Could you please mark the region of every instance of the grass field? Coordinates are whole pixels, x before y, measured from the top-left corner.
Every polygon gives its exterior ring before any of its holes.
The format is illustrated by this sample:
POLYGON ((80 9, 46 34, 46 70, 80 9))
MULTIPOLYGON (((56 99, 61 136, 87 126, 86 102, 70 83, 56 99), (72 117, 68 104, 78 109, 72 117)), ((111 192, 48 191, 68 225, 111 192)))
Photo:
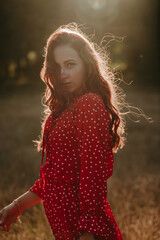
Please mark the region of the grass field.
MULTIPOLYGON (((160 239, 160 156, 159 148, 160 144, 160 122, 160 95, 156 90, 146 91, 135 89, 127 90, 127 99, 132 105, 142 108, 146 114, 153 118, 154 123, 148 123, 143 117, 138 124, 127 119, 127 141, 125 147, 115 155, 114 175, 108 180, 108 200, 112 208, 113 213, 125 240, 156 240, 160 239)), ((41 104, 41 90, 33 91, 27 90, 15 90, 4 92, 0 97, 0 110, 1 114, 0 121, 1 130, 0 135, 0 194, 0 209, 22 194, 30 188, 38 177, 40 163, 41 153, 37 153, 32 140, 37 138, 40 133, 40 118, 42 109, 41 104)), ((5 240, 54 240, 46 217, 44 213, 43 207, 40 203, 23 212, 21 217, 22 225, 17 221, 11 226, 10 233, 0 232, 0 239, 5 240)))

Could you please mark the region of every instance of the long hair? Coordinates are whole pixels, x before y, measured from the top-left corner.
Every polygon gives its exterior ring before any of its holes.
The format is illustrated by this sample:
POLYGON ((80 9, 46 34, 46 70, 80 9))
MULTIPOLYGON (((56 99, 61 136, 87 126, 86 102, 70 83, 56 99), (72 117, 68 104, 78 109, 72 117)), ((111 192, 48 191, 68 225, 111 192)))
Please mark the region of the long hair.
POLYGON ((64 25, 60 26, 56 31, 51 34, 47 41, 45 49, 44 63, 40 73, 40 76, 46 85, 46 88, 43 100, 44 100, 44 115, 43 120, 41 124, 41 134, 39 140, 34 141, 37 145, 37 151, 40 151, 42 148, 44 129, 45 123, 50 113, 53 111, 55 118, 67 107, 74 97, 76 95, 80 95, 86 92, 92 92, 98 94, 102 99, 109 114, 110 118, 110 133, 112 137, 111 145, 113 152, 117 152, 118 148, 122 148, 125 144, 125 128, 126 122, 124 117, 125 113, 124 114, 123 108, 125 107, 129 108, 129 106, 125 100, 125 95, 122 89, 116 82, 116 78, 111 66, 111 61, 109 57, 106 53, 103 48, 94 43, 79 29, 76 23, 70 23, 72 24, 64 25), (66 95, 60 88, 59 81, 59 70, 53 58, 53 52, 56 47, 61 45, 68 45, 77 51, 85 66, 87 71, 87 77, 81 89, 76 91, 70 95, 66 95))

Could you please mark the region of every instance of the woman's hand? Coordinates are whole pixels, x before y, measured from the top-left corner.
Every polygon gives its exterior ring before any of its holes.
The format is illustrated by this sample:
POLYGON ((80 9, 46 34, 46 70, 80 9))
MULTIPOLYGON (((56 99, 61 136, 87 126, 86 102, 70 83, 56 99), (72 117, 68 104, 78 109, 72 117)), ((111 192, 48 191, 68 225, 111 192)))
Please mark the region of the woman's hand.
POLYGON ((84 231, 82 234, 82 235, 79 240, 95 240, 94 234, 87 232, 84 231))
POLYGON ((7 231, 8 233, 10 225, 16 220, 19 214, 19 213, 15 204, 13 203, 10 204, 2 209, 0 212, 0 230, 7 231))
POLYGON ((29 191, 27 191, 22 195, 20 196, 16 199, 10 204, 3 208, 0 212, 0 230, 7 231, 9 231, 9 228, 11 224, 15 221, 21 212, 30 207, 42 201, 42 200, 38 195, 33 192, 29 191), (17 205, 16 203, 17 201, 17 205))

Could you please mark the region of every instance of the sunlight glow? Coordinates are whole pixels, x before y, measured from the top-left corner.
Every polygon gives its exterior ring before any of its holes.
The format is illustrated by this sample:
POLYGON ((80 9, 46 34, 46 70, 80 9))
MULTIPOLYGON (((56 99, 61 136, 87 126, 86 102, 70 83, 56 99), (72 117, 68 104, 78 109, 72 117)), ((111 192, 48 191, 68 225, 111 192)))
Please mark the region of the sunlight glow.
POLYGON ((86 22, 88 22, 90 18, 92 22, 92 24, 94 20, 96 25, 97 19, 100 21, 100 19, 106 20, 105 25, 108 25, 115 20, 118 15, 119 11, 119 6, 120 0, 78 0, 77 2, 78 6, 77 11, 77 15, 79 19, 84 21, 84 17, 86 22))
POLYGON ((107 0, 87 0, 88 3, 92 8, 96 9, 100 9, 104 7, 107 3, 107 0))

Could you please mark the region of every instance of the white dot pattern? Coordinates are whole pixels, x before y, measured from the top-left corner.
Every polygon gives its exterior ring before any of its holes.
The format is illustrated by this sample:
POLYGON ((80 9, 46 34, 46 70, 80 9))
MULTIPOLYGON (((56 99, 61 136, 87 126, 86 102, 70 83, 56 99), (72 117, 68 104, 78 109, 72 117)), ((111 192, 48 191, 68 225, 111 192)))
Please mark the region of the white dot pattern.
POLYGON ((82 96, 76 98, 73 104, 71 104, 71 108, 66 109, 53 124, 52 114, 51 113, 46 122, 44 131, 46 148, 46 164, 41 168, 42 174, 40 177, 29 190, 34 192, 41 197, 45 212, 52 230, 55 240, 70 240, 79 239, 81 235, 81 230, 93 233, 98 240, 123 240, 122 236, 110 206, 107 200, 107 184, 106 180, 112 175, 114 162, 112 150, 110 146, 109 124, 110 122, 109 116, 101 97, 94 93, 87 93, 82 96))

